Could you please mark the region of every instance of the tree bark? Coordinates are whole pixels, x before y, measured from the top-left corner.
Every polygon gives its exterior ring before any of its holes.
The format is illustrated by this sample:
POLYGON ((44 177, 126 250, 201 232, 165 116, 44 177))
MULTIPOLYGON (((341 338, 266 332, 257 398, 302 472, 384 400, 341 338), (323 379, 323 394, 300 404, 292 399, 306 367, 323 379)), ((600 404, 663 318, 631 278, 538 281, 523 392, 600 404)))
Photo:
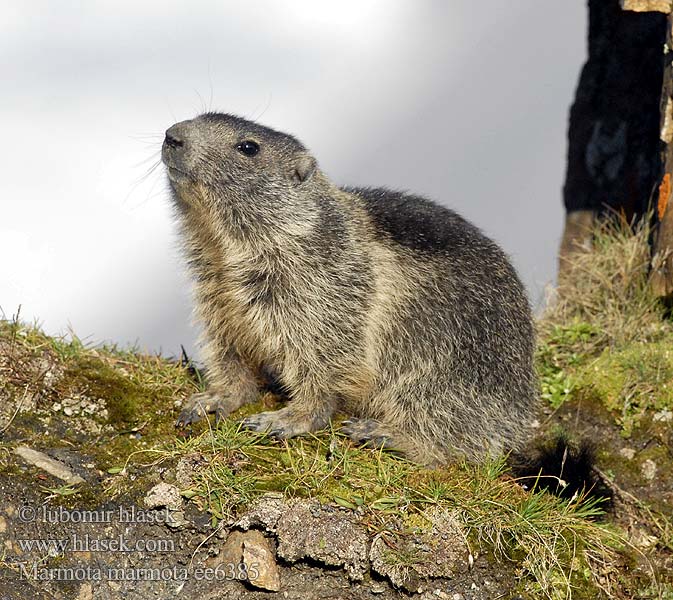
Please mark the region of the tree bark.
MULTIPOLYGON (((646 214, 659 179, 661 165, 659 155, 659 103, 661 95, 663 68, 662 52, 666 29, 666 15, 654 12, 633 12, 622 10, 619 0, 589 0, 588 59, 582 70, 569 120, 567 173, 563 193, 567 217, 560 255, 559 274, 560 279, 567 267, 567 259, 576 248, 586 247, 593 216, 614 211, 630 220, 646 214)), ((621 0, 625 4, 657 3, 662 0, 621 0)))
POLYGON ((672 0, 621 0, 621 6, 623 10, 631 11, 644 12, 656 11, 665 13, 669 13, 671 9, 672 0))
POLYGON ((669 14, 667 27, 665 53, 663 62, 664 70, 660 109, 660 120, 661 162, 663 166, 663 176, 659 185, 656 211, 657 225, 653 250, 651 280, 652 288, 658 296, 669 298, 673 295, 673 208, 669 207, 673 174, 673 43, 672 35, 673 15, 669 14))

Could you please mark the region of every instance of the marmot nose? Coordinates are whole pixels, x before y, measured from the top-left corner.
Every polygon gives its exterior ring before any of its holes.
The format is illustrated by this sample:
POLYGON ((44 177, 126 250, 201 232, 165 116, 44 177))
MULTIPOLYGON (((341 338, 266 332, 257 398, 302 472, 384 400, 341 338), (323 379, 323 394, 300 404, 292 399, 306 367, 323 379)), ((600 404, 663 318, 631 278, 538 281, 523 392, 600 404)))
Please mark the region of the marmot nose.
POLYGON ((181 135, 176 131, 175 127, 171 127, 166 131, 165 138, 165 145, 171 148, 175 149, 183 147, 184 141, 181 135))

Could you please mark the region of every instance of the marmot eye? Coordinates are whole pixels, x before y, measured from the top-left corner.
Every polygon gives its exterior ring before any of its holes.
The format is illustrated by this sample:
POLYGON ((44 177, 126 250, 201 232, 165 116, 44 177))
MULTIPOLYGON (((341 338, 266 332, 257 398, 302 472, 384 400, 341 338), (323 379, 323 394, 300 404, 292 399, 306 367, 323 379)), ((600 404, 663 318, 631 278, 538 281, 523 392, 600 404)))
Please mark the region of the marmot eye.
POLYGON ((238 151, 247 156, 253 156, 257 154, 260 149, 259 145, 255 142, 250 140, 246 140, 238 144, 236 147, 238 151))

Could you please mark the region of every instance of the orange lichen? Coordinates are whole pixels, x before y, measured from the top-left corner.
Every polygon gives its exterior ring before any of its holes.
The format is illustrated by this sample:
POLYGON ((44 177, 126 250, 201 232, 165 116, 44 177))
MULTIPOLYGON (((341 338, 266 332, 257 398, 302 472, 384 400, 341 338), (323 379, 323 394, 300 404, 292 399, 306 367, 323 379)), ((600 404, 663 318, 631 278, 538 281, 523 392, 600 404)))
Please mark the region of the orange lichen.
POLYGON ((663 178, 659 186, 658 193, 657 213, 659 221, 662 221, 666 211, 671 192, 671 177, 670 173, 666 173, 663 178))

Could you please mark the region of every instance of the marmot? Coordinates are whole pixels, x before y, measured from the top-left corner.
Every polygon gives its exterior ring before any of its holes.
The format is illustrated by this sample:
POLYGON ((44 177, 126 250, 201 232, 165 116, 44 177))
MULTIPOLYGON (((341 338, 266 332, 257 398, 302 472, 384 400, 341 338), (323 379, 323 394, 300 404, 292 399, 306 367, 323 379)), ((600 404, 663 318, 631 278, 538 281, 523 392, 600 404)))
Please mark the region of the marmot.
POLYGON ((419 463, 436 464, 457 459, 476 461, 520 447, 526 441, 528 425, 535 416, 538 395, 533 363, 534 329, 525 290, 506 254, 477 228, 456 213, 420 196, 383 189, 336 187, 295 137, 228 114, 208 113, 168 128, 162 150, 190 269, 195 281, 196 314, 202 325, 208 392, 193 395, 177 421, 186 425, 213 411, 221 418, 259 397, 259 373, 272 373, 290 397, 287 407, 246 417, 244 426, 283 438, 323 429, 337 411, 352 416, 341 429, 355 441, 394 448, 419 463))

